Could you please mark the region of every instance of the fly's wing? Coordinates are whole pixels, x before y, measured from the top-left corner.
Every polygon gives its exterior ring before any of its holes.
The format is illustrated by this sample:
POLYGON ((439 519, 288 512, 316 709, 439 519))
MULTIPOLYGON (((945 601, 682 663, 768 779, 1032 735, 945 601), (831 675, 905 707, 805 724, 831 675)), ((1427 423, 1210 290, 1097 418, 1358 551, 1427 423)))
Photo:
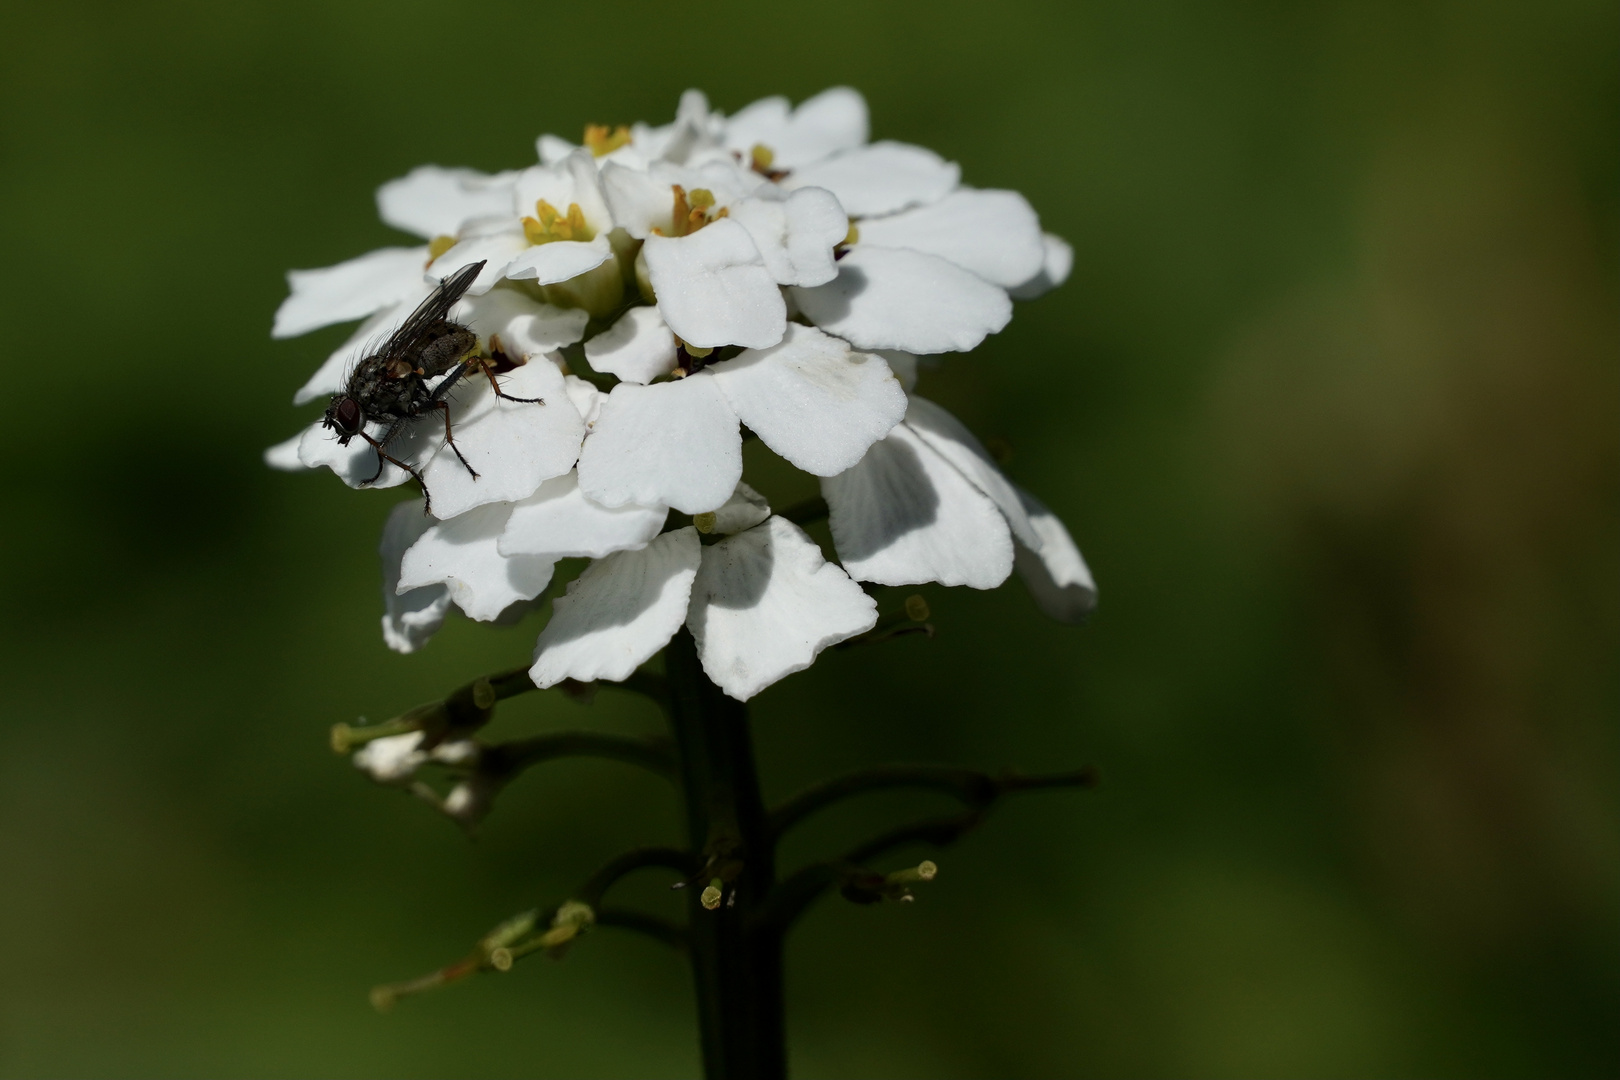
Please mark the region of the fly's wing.
POLYGON ((485 260, 463 268, 444 280, 390 336, 377 354, 386 357, 397 357, 415 350, 432 329, 444 322, 449 311, 462 297, 485 265, 485 260))

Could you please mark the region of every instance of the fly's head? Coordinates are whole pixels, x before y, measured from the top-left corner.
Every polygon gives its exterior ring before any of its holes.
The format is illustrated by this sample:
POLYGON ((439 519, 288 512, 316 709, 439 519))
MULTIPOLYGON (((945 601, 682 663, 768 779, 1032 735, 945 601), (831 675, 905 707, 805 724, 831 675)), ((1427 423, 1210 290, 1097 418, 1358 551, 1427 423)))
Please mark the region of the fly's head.
POLYGON ((352 396, 344 394, 334 395, 322 421, 323 426, 337 431, 340 445, 346 446, 352 438, 361 433, 365 423, 365 417, 357 400, 352 396))

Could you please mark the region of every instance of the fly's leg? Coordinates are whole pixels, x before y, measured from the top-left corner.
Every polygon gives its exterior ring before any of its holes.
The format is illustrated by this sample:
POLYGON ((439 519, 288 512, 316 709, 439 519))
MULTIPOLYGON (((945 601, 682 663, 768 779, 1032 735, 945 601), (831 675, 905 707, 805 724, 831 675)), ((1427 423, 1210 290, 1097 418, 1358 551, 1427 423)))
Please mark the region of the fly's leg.
POLYGON ((446 441, 473 479, 477 480, 480 474, 473 468, 455 444, 452 434, 450 409, 447 402, 440 400, 434 404, 434 408, 443 410, 446 436, 446 441))
POLYGON ((360 435, 375 449, 378 455, 378 467, 376 473, 370 478, 362 482, 362 486, 370 485, 379 479, 386 463, 391 463, 405 471, 414 478, 422 490, 424 499, 424 515, 431 515, 431 496, 427 485, 420 473, 415 467, 387 453, 384 448, 388 440, 387 436, 380 442, 364 432, 360 435))
POLYGON ((363 430, 358 433, 378 452, 378 463, 377 470, 371 478, 363 482, 362 486, 370 485, 378 480, 383 472, 385 461, 393 462, 416 475, 413 469, 385 453, 385 448, 398 434, 405 424, 405 420, 395 420, 379 440, 373 438, 363 430))
POLYGON ((480 369, 488 380, 494 392, 498 398, 519 403, 532 403, 544 405, 546 401, 537 398, 533 399, 521 398, 509 395, 503 392, 493 372, 488 364, 481 361, 473 361, 469 363, 477 363, 480 369))

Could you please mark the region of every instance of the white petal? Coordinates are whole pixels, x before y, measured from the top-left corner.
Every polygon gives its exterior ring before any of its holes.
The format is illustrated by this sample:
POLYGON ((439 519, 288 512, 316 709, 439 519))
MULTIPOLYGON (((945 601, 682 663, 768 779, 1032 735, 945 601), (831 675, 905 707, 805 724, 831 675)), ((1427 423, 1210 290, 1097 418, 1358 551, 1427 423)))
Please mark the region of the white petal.
POLYGON ((787 97, 773 96, 754 101, 726 119, 724 125, 726 146, 747 154, 755 144, 764 144, 772 148, 785 137, 792 106, 787 97))
POLYGON ((616 161, 610 161, 602 167, 601 185, 615 223, 635 238, 645 238, 655 230, 665 234, 670 232, 673 221, 674 199, 673 187, 679 185, 687 191, 703 188, 715 196, 717 207, 724 207, 752 193, 773 189, 766 179, 727 156, 703 161, 688 167, 657 160, 644 170, 635 169, 616 161))
POLYGON ((610 508, 631 503, 668 506, 693 514, 715 510, 731 495, 742 474, 741 440, 737 419, 714 380, 702 373, 684 379, 644 386, 624 382, 615 387, 603 405, 597 424, 579 456, 579 486, 595 501, 610 508))
POLYGON ((1003 329, 1011 317, 1011 304, 1005 291, 944 259, 908 250, 880 248, 859 242, 839 264, 840 275, 833 282, 811 289, 794 289, 794 297, 801 311, 817 325, 850 341, 859 348, 877 349, 892 348, 918 353, 972 350, 989 334, 1003 329))
POLYGON ((728 695, 744 701, 788 674, 808 668, 822 649, 872 628, 876 622, 876 604, 842 569, 825 561, 818 546, 798 526, 774 515, 761 525, 702 549, 702 564, 692 588, 691 606, 687 621, 695 638, 705 673, 728 695))
POLYGON ((598 558, 616 551, 643 547, 660 532, 668 512, 663 508, 630 504, 610 509, 590 501, 579 488, 576 472, 571 472, 545 481, 532 496, 515 504, 497 548, 504 555, 543 555, 555 559, 580 556, 598 558))
POLYGON ((502 287, 463 301, 453 311, 453 317, 469 327, 486 343, 498 334, 503 351, 516 359, 535 357, 581 340, 589 318, 588 313, 580 309, 559 307, 536 300, 514 287, 502 287))
POLYGON ((567 375, 565 379, 565 388, 570 400, 583 420, 587 433, 594 428, 600 413, 601 406, 607 397, 592 384, 574 375, 567 375))
POLYGON ((847 343, 813 328, 790 323, 782 343, 767 350, 749 350, 710 369, 736 414, 765 444, 797 467, 815 475, 830 476, 852 467, 874 442, 884 437, 906 413, 905 394, 881 357, 849 350, 847 343))
POLYGON ((861 145, 868 138, 868 116, 866 103, 858 92, 847 87, 834 87, 805 101, 790 115, 787 99, 779 97, 762 99, 751 104, 726 121, 725 140, 729 147, 747 155, 755 144, 762 144, 773 152, 772 168, 791 170, 820 160, 834 153, 861 145))
POLYGON ((603 166, 600 174, 602 189, 614 221, 632 237, 644 239, 650 235, 653 228, 670 229, 673 210, 673 195, 669 183, 656 180, 649 172, 630 168, 616 162, 610 162, 603 166))
POLYGON ((753 527, 766 520, 771 514, 769 503, 766 498, 746 483, 739 482, 733 495, 720 507, 714 511, 715 519, 712 532, 724 535, 732 535, 753 527))
POLYGON ((514 227, 469 237, 462 240, 435 259, 428 269, 428 274, 435 282, 444 280, 470 264, 483 260, 486 264, 466 293, 470 296, 477 296, 489 290, 504 276, 506 267, 530 248, 521 228, 514 227))
POLYGON ((511 509, 507 505, 497 504, 478 508, 454 518, 433 523, 405 553, 401 561, 399 589, 407 591, 441 583, 449 587, 451 599, 471 618, 485 622, 497 618, 509 604, 536 597, 551 580, 554 561, 541 556, 502 557, 496 546, 511 509))
POLYGON ((403 734, 372 739, 354 752, 351 758, 353 764, 379 783, 390 784, 402 783, 411 779, 418 768, 428 760, 429 755, 418 748, 423 736, 422 732, 408 732, 403 734))
POLYGON ((718 145, 719 114, 712 112, 706 97, 701 91, 689 89, 682 94, 674 123, 657 151, 657 156, 678 164, 685 162, 696 151, 718 145))
POLYGON ((578 145, 551 134, 543 134, 537 138, 536 146, 537 154, 542 164, 555 165, 561 162, 578 149, 578 145))
POLYGON ((566 679, 622 681, 667 643, 686 618, 691 585, 699 567, 701 546, 696 531, 689 527, 662 534, 642 549, 615 553, 592 563, 553 604, 553 615, 537 641, 535 662, 529 673, 536 685, 545 689, 566 679))
POLYGON ((336 265, 314 270, 294 270, 286 273, 291 292, 276 311, 271 337, 279 339, 297 336, 323 326, 362 318, 417 294, 421 287, 423 269, 428 259, 427 247, 380 249, 336 265))
POLYGON ((1019 544, 1016 557, 1016 567, 1039 608, 1052 619, 1072 624, 1083 623, 1096 607, 1097 591, 1092 575, 1077 546, 1059 518, 1032 495, 1019 489, 1026 511, 1043 542, 1038 553, 1019 544))
POLYGON ((441 235, 455 235, 465 221, 474 218, 513 212, 513 173, 492 176, 470 169, 427 165, 416 168, 405 177, 388 182, 377 190, 377 204, 382 221, 399 229, 429 238, 441 235))
POLYGON ((430 287, 419 280, 417 288, 406 301, 382 309, 359 325, 346 341, 329 355, 317 370, 295 394, 294 404, 299 406, 341 390, 354 364, 382 343, 395 326, 405 318, 430 291, 430 287))
POLYGON ((903 423, 873 447, 856 467, 821 482, 830 509, 829 522, 840 560, 853 578, 888 585, 920 584, 928 581, 986 589, 999 585, 1012 572, 1014 546, 1006 522, 993 503, 966 480, 959 472, 925 444, 903 423))
POLYGON ((817 186, 832 190, 848 215, 861 218, 891 213, 938 200, 956 187, 960 177, 959 166, 922 147, 883 140, 867 146, 858 147, 795 170, 781 183, 789 189, 817 186))
POLYGON ((987 281, 1008 288, 1024 283, 1041 270, 1046 253, 1037 215, 1021 194, 1011 191, 961 188, 930 204, 887 217, 866 219, 859 223, 860 242, 877 247, 902 248, 937 255, 971 271, 987 281))
MULTIPOLYGON (((329 467, 348 487, 386 489, 401 485, 411 478, 397 466, 385 462, 379 473, 379 456, 372 446, 358 437, 351 440, 347 446, 342 445, 336 433, 317 422, 306 429, 300 439, 298 454, 300 460, 309 468, 329 467)), ((407 432, 388 446, 388 454, 408 463, 418 463, 436 451, 443 437, 442 423, 436 429, 430 425, 407 432)), ((380 425, 370 424, 366 431, 374 438, 380 438, 384 432, 380 425)))
POLYGON ((786 200, 747 198, 734 203, 729 209, 729 217, 747 230, 775 280, 784 285, 814 286, 830 281, 838 274, 832 250, 848 235, 848 220, 835 197, 823 188, 804 188, 791 193, 786 200))
POLYGON ((786 324, 786 309, 779 288, 745 229, 736 222, 721 218, 694 234, 678 238, 648 236, 643 251, 660 311, 668 326, 686 342, 706 348, 732 344, 758 348, 770 347, 780 341, 786 324))
POLYGON ((676 361, 675 337, 663 320, 655 305, 631 308, 611 328, 588 341, 585 346, 585 356, 594 370, 613 375, 628 382, 647 383, 673 369, 676 361))
POLYGON ((1033 277, 1010 290, 1011 295, 1018 299, 1033 299, 1064 283, 1071 272, 1073 261, 1073 249, 1065 240, 1053 234, 1047 233, 1042 236, 1044 252, 1043 265, 1033 277))
POLYGON ((301 432, 293 437, 267 448, 263 453, 263 460, 268 467, 280 471, 298 472, 307 468, 298 455, 298 449, 305 434, 301 432))
POLYGON ((1030 521, 1016 488, 1008 481, 980 442, 958 419, 933 402, 913 395, 906 413, 906 425, 925 442, 955 467, 1000 509, 1016 537, 1027 547, 1039 551, 1042 539, 1030 521))
POLYGON ((440 583, 398 593, 401 561, 405 553, 436 522, 424 513, 422 499, 411 499, 392 508, 384 527, 379 550, 383 572, 384 613, 381 620, 383 637, 388 647, 396 652, 408 654, 422 648, 443 624, 451 604, 449 590, 440 583))
POLYGON ((612 246, 604 233, 587 242, 557 241, 528 247, 509 261, 505 267, 504 276, 517 280, 532 280, 542 285, 565 281, 596 268, 612 257, 612 246))
POLYGON ((604 233, 613 227, 613 220, 603 196, 595 163, 591 151, 581 148, 556 164, 533 166, 518 175, 514 200, 519 215, 537 215, 537 202, 543 201, 565 216, 571 205, 578 205, 586 221, 595 232, 604 233))
MULTIPOLYGON (((431 497, 434 516, 450 518, 491 502, 514 502, 532 495, 544 480, 564 474, 575 465, 584 433, 583 423, 569 398, 559 368, 548 360, 538 358, 498 377, 503 393, 510 397, 540 399, 545 405, 498 399, 483 374, 475 369, 463 377, 463 385, 452 392, 452 431, 458 448, 479 477, 475 480, 450 446, 443 446, 422 471, 431 497)), ((430 414, 414 422, 413 430, 442 426, 441 414, 430 414)))

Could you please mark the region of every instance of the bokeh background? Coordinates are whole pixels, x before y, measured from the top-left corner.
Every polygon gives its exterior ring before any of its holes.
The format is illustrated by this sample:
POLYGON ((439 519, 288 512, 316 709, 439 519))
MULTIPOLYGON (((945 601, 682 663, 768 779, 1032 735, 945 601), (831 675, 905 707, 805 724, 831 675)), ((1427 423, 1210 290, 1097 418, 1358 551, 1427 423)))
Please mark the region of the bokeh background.
MULTIPOLYGON (((653 945, 602 931, 558 964, 540 960, 375 1014, 366 989, 437 967, 510 913, 558 899, 621 846, 675 839, 675 801, 654 781, 607 763, 556 763, 515 785, 475 842, 401 793, 373 787, 325 746, 331 722, 390 715, 481 673, 526 661, 536 629, 453 624, 421 655, 395 657, 379 641, 375 541, 393 494, 350 494, 327 475, 270 474, 258 454, 308 420, 288 399, 344 330, 273 344, 267 333, 287 268, 322 266, 399 239, 374 218, 372 189, 422 161, 496 169, 530 163, 537 133, 672 114, 680 90, 700 85, 721 109, 848 82, 869 96, 876 136, 924 143, 961 162, 971 184, 1019 188, 1078 252, 1074 277, 977 352, 925 377, 924 390, 1013 452, 1007 470, 1066 517, 1099 578, 1103 604, 1088 629, 1045 623, 1016 583, 994 593, 929 590, 939 637, 837 654, 760 696, 754 714, 769 795, 836 770, 888 759, 1102 769, 1101 791, 1025 798, 940 858, 941 875, 914 906, 817 907, 792 941, 788 994, 797 1076, 1599 1076, 1620 1072, 1620 650, 1617 231, 1620 227, 1620 20, 1614 2, 1288 2, 1265 0, 744 4, 249 1, 5 3, 0 91, 7 453, 0 670, 0 1074, 15 1076, 692 1076, 699 1070, 685 967, 653 945)), ((577 725, 652 731, 651 708, 606 692, 590 708, 536 694, 505 709, 495 735, 577 725)), ((933 803, 872 799, 809 829, 788 854, 805 860, 933 803)), ((649 881, 626 894, 673 910, 672 896, 649 881)))

